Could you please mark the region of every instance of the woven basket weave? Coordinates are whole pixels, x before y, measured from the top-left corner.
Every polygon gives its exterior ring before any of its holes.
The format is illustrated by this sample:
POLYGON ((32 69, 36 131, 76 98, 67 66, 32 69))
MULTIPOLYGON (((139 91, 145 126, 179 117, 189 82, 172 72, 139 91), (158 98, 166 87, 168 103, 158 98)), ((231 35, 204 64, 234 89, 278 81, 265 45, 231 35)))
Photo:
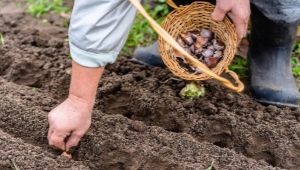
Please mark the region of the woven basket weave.
POLYGON ((150 24, 159 35, 160 50, 163 61, 172 72, 179 77, 188 80, 204 80, 213 78, 221 82, 224 86, 237 92, 241 92, 244 88, 244 84, 239 79, 235 73, 227 69, 234 56, 237 48, 237 36, 233 25, 227 17, 221 22, 216 22, 211 19, 211 13, 213 12, 214 6, 206 2, 193 2, 192 4, 178 7, 172 0, 167 0, 168 4, 174 8, 175 10, 167 16, 162 25, 162 27, 153 20, 142 6, 138 0, 129 0, 137 9, 149 22, 150 24), (217 66, 210 70, 207 66, 185 51, 174 39, 178 37, 180 33, 196 30, 200 28, 205 28, 213 31, 216 35, 225 45, 224 55, 217 65, 217 66), (204 72, 201 74, 192 74, 188 72, 178 64, 174 55, 175 50, 181 53, 190 64, 204 72), (235 84, 225 78, 218 76, 224 71, 227 73, 235 80, 235 84))
MULTIPOLYGON (((211 14, 214 10, 214 6, 206 2, 198 2, 196 1, 189 5, 177 7, 173 4, 169 4, 176 9, 167 16, 165 20, 162 24, 162 27, 173 37, 179 37, 180 33, 191 31, 199 30, 199 28, 205 28, 210 30, 214 32, 219 39, 225 44, 224 56, 218 63, 211 71, 218 75, 219 75, 226 69, 233 59, 235 55, 236 51, 237 42, 237 38, 234 27, 230 20, 226 17, 223 22, 216 22, 211 19, 211 14)), ((160 52, 163 60, 167 67, 177 76, 187 80, 205 80, 213 78, 205 73, 199 74, 192 74, 185 70, 187 69, 182 68, 176 60, 175 52, 174 48, 167 43, 160 36, 159 41, 160 52)))

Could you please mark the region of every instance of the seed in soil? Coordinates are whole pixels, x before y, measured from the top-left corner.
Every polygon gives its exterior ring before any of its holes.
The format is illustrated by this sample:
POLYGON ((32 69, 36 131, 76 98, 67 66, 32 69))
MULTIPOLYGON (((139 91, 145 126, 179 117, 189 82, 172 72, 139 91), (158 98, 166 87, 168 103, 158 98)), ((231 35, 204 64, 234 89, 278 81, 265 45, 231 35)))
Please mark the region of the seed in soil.
MULTIPOLYGON (((190 54, 194 56, 200 61, 210 68, 214 68, 223 57, 225 47, 224 45, 215 34, 211 31, 203 28, 204 29, 200 29, 197 31, 191 31, 183 33, 181 33, 177 39, 178 44, 181 46, 190 54)), ((177 60, 177 61, 180 65, 181 66, 190 73, 197 74, 201 73, 202 72, 192 66, 186 61, 181 53, 177 51, 175 51, 175 56, 177 60)))
POLYGON ((72 155, 66 152, 64 152, 60 155, 66 158, 71 160, 72 159, 72 155))

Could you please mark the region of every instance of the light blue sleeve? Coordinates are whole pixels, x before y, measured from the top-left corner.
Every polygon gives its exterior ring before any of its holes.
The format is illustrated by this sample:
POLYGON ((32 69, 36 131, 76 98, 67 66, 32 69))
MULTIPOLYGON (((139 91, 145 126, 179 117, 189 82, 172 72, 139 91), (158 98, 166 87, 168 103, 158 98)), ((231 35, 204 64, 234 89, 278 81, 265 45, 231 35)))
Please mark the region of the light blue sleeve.
POLYGON ((102 67, 115 61, 120 51, 124 45, 128 36, 129 31, 136 15, 136 9, 126 0, 75 0, 69 30, 70 48, 72 59, 82 66, 91 67, 102 67))

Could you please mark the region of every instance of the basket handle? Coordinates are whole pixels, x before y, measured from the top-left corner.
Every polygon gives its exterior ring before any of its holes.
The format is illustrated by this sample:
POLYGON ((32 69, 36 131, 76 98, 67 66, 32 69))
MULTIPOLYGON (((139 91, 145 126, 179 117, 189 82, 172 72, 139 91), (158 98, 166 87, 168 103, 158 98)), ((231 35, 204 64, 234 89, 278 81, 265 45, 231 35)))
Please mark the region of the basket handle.
POLYGON ((168 0, 166 1, 168 5, 175 9, 179 8, 178 7, 174 2, 173 0, 168 0))
POLYGON ((229 74, 234 80, 235 82, 236 85, 237 83, 236 89, 241 90, 236 92, 238 92, 242 91, 244 88, 245 87, 242 81, 240 80, 238 75, 233 71, 229 70, 229 68, 226 68, 225 71, 225 73, 229 74))
POLYGON ((150 24, 157 33, 170 45, 179 52, 185 56, 185 58, 198 68, 204 73, 221 82, 224 86, 237 92, 241 92, 244 88, 244 87, 243 83, 239 80, 238 76, 233 72, 228 70, 228 68, 226 72, 230 74, 236 81, 237 85, 235 85, 228 80, 222 77, 221 77, 213 72, 205 65, 203 63, 196 59, 183 49, 173 38, 170 34, 166 31, 147 13, 138 0, 129 0, 137 9, 149 22, 150 24))

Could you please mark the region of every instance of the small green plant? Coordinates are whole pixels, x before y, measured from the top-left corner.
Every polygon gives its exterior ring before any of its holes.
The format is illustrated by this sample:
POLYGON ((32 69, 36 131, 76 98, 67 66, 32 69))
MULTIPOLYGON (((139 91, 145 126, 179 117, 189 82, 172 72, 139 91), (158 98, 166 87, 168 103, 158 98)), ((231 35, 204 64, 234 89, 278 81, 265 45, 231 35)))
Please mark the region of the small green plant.
POLYGON ((56 13, 61 13, 66 12, 69 10, 68 8, 64 6, 64 1, 62 0, 27 0, 28 5, 27 12, 36 17, 39 17, 48 12, 52 11, 56 13))
POLYGON ((247 78, 248 76, 248 67, 247 60, 239 56, 236 56, 235 58, 229 66, 229 69, 237 73, 240 77, 241 78, 247 78))
POLYGON ((195 99, 201 97, 203 97, 205 94, 205 88, 203 86, 193 82, 188 84, 180 91, 180 93, 179 94, 181 98, 186 99, 191 99, 189 100, 195 99))
POLYGON ((299 59, 300 55, 300 42, 296 44, 294 49, 293 51, 291 65, 292 63, 292 71, 294 76, 296 77, 300 77, 300 63, 299 59))
POLYGON ((19 166, 16 164, 15 159, 11 159, 11 163, 12 163, 15 170, 20 170, 19 166))
POLYGON ((214 169, 213 166, 214 162, 213 160, 210 166, 211 167, 209 167, 205 170, 213 170, 214 169))
POLYGON ((5 45, 5 39, 3 34, 1 32, 0 34, 0 45, 5 45))
MULTIPOLYGON (((128 39, 123 49, 122 53, 126 55, 132 55, 133 50, 137 47, 140 46, 145 46, 149 45, 155 41, 157 40, 157 35, 148 22, 141 14, 137 14, 136 18, 129 34, 128 39)), ((150 15, 152 17, 159 23, 161 23, 165 17, 169 12, 169 9, 165 2, 165 0, 156 0, 153 7, 151 7, 149 3, 145 2, 147 3, 144 5, 146 10, 150 15)))

